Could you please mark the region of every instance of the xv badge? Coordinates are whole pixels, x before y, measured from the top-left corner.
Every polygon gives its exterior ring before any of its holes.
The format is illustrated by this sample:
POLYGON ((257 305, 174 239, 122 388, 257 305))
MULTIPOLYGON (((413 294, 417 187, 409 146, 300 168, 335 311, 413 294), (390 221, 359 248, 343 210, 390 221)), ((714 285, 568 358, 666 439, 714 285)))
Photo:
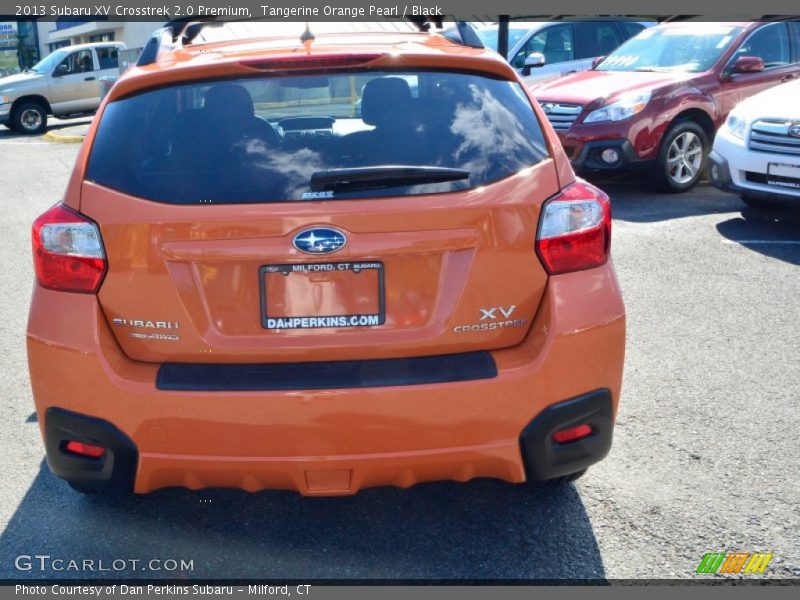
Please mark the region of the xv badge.
POLYGON ((515 309, 515 305, 511 305, 511 306, 507 308, 503 307, 494 307, 487 309, 483 308, 479 309, 482 314, 480 320, 493 319, 491 320, 497 319, 496 312, 500 312, 504 319, 508 319, 515 309))

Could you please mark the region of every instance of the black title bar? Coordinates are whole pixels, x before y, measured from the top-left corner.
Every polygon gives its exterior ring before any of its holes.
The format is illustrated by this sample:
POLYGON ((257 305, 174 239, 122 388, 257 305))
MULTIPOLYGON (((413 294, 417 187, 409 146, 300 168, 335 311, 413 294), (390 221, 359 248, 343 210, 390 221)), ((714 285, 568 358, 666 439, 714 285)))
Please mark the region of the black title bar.
POLYGON ((16 0, 0 0, 0 21, 19 20, 29 18, 52 21, 61 19, 129 21, 167 21, 179 18, 211 17, 238 20, 264 19, 294 21, 323 21, 374 20, 444 15, 467 20, 490 20, 502 15, 547 20, 567 16, 634 15, 654 17, 693 15, 716 19, 759 20, 800 13, 797 0, 761 0, 757 3, 747 0, 706 1, 688 0, 674 0, 667 5, 657 0, 496 0, 489 2, 474 0, 443 0, 406 3, 389 0, 247 0, 238 2, 213 0, 117 0, 109 2, 101 0, 26 1, 16 0))

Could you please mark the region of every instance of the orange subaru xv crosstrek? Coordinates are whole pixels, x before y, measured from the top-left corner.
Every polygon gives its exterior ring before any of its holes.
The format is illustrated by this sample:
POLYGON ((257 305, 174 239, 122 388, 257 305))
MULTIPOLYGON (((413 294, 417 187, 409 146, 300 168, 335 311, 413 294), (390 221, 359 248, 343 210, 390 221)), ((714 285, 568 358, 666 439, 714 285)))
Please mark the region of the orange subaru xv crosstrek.
POLYGON ((621 383, 625 333, 624 307, 610 256, 611 216, 608 196, 575 176, 552 128, 514 70, 495 53, 461 38, 429 33, 319 34, 314 41, 276 36, 249 40, 208 42, 169 27, 151 39, 138 64, 111 89, 89 130, 62 201, 34 221, 33 248, 36 275, 27 334, 30 377, 50 469, 80 491, 150 491, 171 486, 295 490, 305 495, 347 495, 367 487, 490 477, 515 482, 573 478, 609 452, 621 383))

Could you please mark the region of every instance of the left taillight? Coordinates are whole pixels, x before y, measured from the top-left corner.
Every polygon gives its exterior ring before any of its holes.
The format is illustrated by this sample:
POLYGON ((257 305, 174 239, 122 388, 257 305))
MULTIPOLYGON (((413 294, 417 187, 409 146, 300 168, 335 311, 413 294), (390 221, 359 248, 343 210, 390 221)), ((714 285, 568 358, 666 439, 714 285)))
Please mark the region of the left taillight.
POLYGON ((98 290, 107 270, 107 263, 100 232, 96 224, 86 217, 59 203, 40 216, 33 222, 32 233, 33 253, 36 276, 41 286, 56 290, 83 293, 94 293, 98 290))

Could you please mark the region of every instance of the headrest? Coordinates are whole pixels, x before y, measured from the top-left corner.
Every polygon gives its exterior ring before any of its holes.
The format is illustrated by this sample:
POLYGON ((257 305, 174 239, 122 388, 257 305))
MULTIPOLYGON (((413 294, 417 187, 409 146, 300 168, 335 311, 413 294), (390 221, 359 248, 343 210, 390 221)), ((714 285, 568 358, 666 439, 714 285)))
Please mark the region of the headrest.
POLYGON ((362 94, 361 112, 362 120, 368 125, 377 125, 381 122, 400 119, 405 115, 412 101, 411 90, 406 80, 398 77, 385 77, 371 80, 364 86, 362 94))
POLYGON ((246 88, 237 84, 223 83, 215 85, 208 90, 205 96, 205 108, 230 114, 250 117, 254 116, 254 107, 252 99, 246 88))

